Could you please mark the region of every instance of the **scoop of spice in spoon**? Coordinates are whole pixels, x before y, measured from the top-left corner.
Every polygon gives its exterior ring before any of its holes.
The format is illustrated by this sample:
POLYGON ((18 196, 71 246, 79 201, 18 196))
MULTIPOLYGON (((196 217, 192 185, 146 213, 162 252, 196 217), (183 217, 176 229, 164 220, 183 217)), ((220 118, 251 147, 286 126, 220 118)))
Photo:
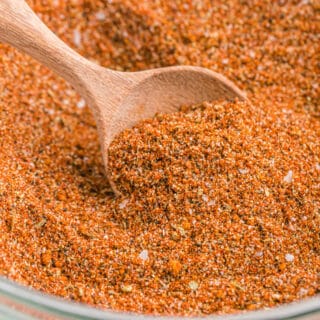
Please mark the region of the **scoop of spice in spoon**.
POLYGON ((1 0, 0 5, 0 40, 5 42, 28 54, 54 71, 72 84, 79 94, 83 96, 94 113, 97 124, 105 167, 111 186, 116 193, 117 191, 108 174, 108 148, 114 137, 123 130, 131 127, 142 119, 149 118, 159 112, 164 113, 170 113, 178 110, 181 105, 192 105, 205 101, 222 100, 245 99, 245 94, 232 83, 221 75, 204 68, 187 66, 170 67, 137 72, 117 72, 95 64, 76 53, 46 27, 27 4, 24 0, 1 0))

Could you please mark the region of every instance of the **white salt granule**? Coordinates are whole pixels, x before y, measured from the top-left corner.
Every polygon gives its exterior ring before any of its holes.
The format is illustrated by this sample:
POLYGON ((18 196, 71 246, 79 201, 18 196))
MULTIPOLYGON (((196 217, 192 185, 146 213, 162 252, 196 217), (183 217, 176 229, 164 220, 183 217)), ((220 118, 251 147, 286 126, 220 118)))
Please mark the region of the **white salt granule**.
POLYGON ((97 20, 101 21, 105 20, 106 16, 104 12, 100 11, 98 12, 97 12, 95 16, 96 16, 97 20))
POLYGON ((198 284, 196 281, 190 281, 189 284, 189 288, 194 291, 198 289, 199 285, 198 284))
POLYGON ((285 257, 286 261, 291 262, 294 260, 294 256, 291 254, 286 254, 285 257))
POLYGON ((73 41, 76 46, 79 47, 81 46, 81 34, 76 28, 73 33, 73 41))
POLYGON ((142 250, 139 255, 139 258, 145 261, 148 259, 148 250, 142 250))
POLYGON ((254 57, 256 56, 254 51, 250 50, 249 52, 249 56, 252 58, 256 58, 254 57))
POLYGON ((119 208, 122 209, 124 209, 129 201, 130 200, 126 199, 124 200, 119 204, 119 208))
POLYGON ((259 251, 255 253, 255 256, 258 257, 262 257, 263 256, 263 252, 261 251, 259 251))
POLYGON ((292 183, 293 179, 293 171, 291 170, 289 170, 287 174, 284 178, 284 180, 283 178, 284 182, 288 183, 292 183))
POLYGON ((77 107, 80 109, 84 108, 86 104, 86 103, 84 99, 82 99, 77 102, 77 107))
POLYGON ((208 202, 208 197, 206 195, 202 195, 202 199, 204 202, 208 202))

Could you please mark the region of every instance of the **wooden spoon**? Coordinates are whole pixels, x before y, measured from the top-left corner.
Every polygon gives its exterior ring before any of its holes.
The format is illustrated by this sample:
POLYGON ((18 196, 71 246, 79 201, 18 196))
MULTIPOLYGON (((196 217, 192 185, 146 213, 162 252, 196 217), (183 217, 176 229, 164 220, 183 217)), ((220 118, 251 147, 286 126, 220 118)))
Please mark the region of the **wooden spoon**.
MULTIPOLYGON (((156 112, 169 113, 178 110, 180 106, 196 104, 205 101, 211 101, 219 99, 245 99, 245 94, 231 82, 221 75, 204 68, 185 66, 170 67, 137 72, 118 72, 104 68, 86 59, 75 52, 46 27, 24 0, 0 0, 0 40, 7 43, 28 54, 61 76, 72 85, 87 102, 94 114, 97 124, 104 163, 108 178, 108 148, 114 137, 124 129, 131 127, 144 118, 151 118, 156 112)), ((117 191, 113 183, 109 179, 111 186, 116 193, 117 191)))

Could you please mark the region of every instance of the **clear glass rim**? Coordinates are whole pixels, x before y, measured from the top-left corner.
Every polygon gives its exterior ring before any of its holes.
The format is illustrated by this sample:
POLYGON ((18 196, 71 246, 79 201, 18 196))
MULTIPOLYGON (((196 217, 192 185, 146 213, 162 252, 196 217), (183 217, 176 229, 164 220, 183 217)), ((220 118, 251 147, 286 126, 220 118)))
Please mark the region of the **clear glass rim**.
MULTIPOLYGON (((65 317, 69 317, 81 319, 128 320, 134 320, 169 319, 177 320, 186 319, 187 317, 165 316, 157 316, 118 312, 99 309, 82 304, 74 302, 67 301, 61 298, 46 294, 14 282, 3 277, 0 277, 0 294, 17 302, 49 313, 65 317)), ((210 315, 204 318, 215 320, 221 319, 230 320, 263 320, 289 319, 320 313, 320 293, 319 295, 296 302, 265 310, 252 311, 234 315, 210 315)), ((187 319, 203 319, 204 317, 199 318, 195 317, 188 317, 187 319)))

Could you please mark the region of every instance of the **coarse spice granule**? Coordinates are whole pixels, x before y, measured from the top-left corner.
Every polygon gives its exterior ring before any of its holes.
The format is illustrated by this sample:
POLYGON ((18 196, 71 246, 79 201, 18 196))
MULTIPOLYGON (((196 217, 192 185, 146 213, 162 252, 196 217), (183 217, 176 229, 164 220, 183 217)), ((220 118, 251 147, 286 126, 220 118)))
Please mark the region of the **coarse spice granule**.
POLYGON ((319 188, 320 184, 319 117, 319 76, 320 26, 318 1, 223 1, 71 0, 34 0, 28 2, 44 21, 71 46, 88 58, 109 68, 130 71, 180 64, 205 66, 225 75, 247 92, 250 103, 206 103, 173 115, 159 115, 122 134, 112 146, 111 160, 116 157, 124 166, 113 163, 113 174, 118 185, 127 195, 116 199, 106 183, 94 120, 86 104, 67 83, 30 58, 5 45, 0 44, 0 169, 0 273, 9 278, 45 292, 109 309, 157 314, 204 315, 216 312, 225 313, 269 307, 319 293, 319 188))

